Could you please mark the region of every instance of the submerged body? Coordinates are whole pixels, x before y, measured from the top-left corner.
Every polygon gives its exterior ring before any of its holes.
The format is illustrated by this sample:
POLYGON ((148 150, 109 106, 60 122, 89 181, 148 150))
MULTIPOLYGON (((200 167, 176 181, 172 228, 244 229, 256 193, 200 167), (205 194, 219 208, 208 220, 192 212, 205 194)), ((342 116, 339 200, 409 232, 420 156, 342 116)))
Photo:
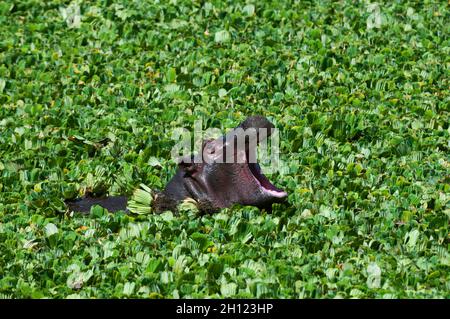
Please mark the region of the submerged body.
MULTIPOLYGON (((176 210, 177 205, 186 198, 193 198, 197 203, 200 211, 210 213, 237 204, 254 206, 269 209, 273 203, 282 201, 287 197, 287 193, 273 185, 262 173, 260 167, 255 158, 257 144, 272 133, 274 126, 263 116, 254 116, 248 118, 232 131, 217 139, 205 141, 198 155, 188 157, 181 160, 176 173, 167 185, 163 192, 156 194, 152 208, 156 211, 176 210)), ((69 210, 79 212, 89 212, 92 205, 99 205, 105 207, 110 211, 127 210, 126 196, 100 198, 88 197, 66 202, 69 210)))

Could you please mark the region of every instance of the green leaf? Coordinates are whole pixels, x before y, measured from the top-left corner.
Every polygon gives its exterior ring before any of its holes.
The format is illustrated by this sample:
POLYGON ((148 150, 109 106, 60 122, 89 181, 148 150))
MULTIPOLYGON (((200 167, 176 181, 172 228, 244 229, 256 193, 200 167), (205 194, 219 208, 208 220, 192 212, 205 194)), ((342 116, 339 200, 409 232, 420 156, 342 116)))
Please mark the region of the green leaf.
POLYGON ((217 32, 216 31, 214 39, 216 43, 224 43, 230 41, 231 37, 231 36, 229 32, 225 30, 222 30, 217 32))
POLYGON ((252 4, 247 4, 242 10, 243 12, 249 16, 250 16, 254 15, 255 11, 255 6, 252 4))
POLYGON ((169 68, 169 70, 167 72, 166 79, 167 77, 167 82, 172 83, 176 81, 176 72, 175 68, 169 68))
POLYGON ((236 295, 237 289, 237 284, 233 283, 223 283, 220 288, 220 291, 223 297, 231 297, 236 295))
POLYGON ((136 189, 133 194, 133 195, 127 204, 128 209, 132 212, 136 214, 147 214, 151 213, 151 207, 153 200, 153 193, 151 189, 147 186, 143 184, 140 184, 141 189, 136 189))
POLYGON ((405 244, 410 248, 414 248, 416 245, 420 234, 419 230, 415 229, 413 229, 413 230, 407 233, 404 240, 405 244))
POLYGON ((379 266, 375 263, 370 263, 367 268, 368 277, 367 278, 367 286, 372 289, 375 288, 380 288, 381 282, 381 270, 379 266))
POLYGON ((51 223, 48 223, 45 227, 45 234, 48 238, 49 237, 58 233, 59 232, 58 228, 55 224, 51 223))
POLYGON ((220 98, 222 98, 226 96, 228 92, 224 89, 222 88, 218 90, 218 94, 220 98))
POLYGON ((130 282, 126 282, 123 289, 123 294, 127 296, 129 296, 133 294, 135 289, 135 283, 130 282))

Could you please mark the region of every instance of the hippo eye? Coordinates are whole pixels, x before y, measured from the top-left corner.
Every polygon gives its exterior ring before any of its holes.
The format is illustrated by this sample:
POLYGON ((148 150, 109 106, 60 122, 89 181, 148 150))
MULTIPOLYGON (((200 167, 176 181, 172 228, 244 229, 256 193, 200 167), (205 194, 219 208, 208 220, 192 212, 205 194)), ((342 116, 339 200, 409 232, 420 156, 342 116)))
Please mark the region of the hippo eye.
POLYGON ((206 148, 207 153, 210 154, 214 154, 215 152, 215 147, 212 145, 208 145, 206 148))

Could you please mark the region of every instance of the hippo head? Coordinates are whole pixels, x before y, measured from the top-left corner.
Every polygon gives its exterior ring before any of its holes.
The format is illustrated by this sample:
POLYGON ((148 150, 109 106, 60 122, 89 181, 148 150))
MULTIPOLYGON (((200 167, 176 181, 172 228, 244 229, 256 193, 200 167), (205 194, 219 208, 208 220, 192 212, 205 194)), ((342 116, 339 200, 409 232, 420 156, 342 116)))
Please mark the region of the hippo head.
MULTIPOLYGON (((263 116, 254 116, 248 118, 237 127, 220 138, 204 141, 201 150, 197 155, 184 158, 179 162, 177 172, 162 192, 156 192, 152 206, 156 212, 168 210, 176 211, 179 203, 188 198, 195 200, 201 212, 212 213, 235 204, 249 205, 270 210, 272 203, 283 201, 287 196, 286 192, 276 187, 264 176, 259 165, 256 161, 256 150, 257 144, 273 133, 274 126, 263 116)), ((116 196, 98 197, 88 193, 83 198, 69 199, 65 201, 68 211, 89 213, 93 205, 99 205, 111 211, 127 211, 128 199, 124 196, 116 196)))
POLYGON ((254 116, 248 118, 237 127, 225 135, 216 139, 208 140, 203 142, 202 149, 198 154, 185 158, 180 161, 177 173, 169 183, 162 194, 172 202, 178 202, 188 197, 192 198, 198 202, 201 210, 211 212, 237 204, 255 206, 261 208, 270 209, 273 203, 282 201, 287 197, 287 193, 273 185, 261 171, 260 165, 256 161, 256 146, 261 141, 273 133, 274 125, 263 116, 254 116))

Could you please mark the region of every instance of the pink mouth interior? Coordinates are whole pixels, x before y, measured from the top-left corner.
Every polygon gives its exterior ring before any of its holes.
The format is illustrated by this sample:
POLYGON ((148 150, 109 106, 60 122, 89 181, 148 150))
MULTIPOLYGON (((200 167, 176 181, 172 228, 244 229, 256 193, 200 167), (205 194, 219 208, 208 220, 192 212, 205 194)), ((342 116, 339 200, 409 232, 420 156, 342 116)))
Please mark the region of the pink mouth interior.
MULTIPOLYGON (((261 171, 260 167, 257 163, 251 162, 250 164, 250 159, 255 160, 256 158, 256 149, 249 150, 250 145, 248 137, 246 137, 245 149, 245 153, 246 157, 245 160, 252 175, 263 191, 271 196, 279 198, 283 198, 287 196, 287 193, 281 189, 278 188, 271 183, 268 179, 261 171), (250 157, 250 152, 252 152, 253 157, 250 157)), ((233 156, 234 160, 237 161, 237 155, 238 153, 236 147, 233 156)), ((238 136, 233 136, 235 148, 237 144, 236 140, 238 136)), ((224 158, 226 158, 226 153, 228 149, 224 148, 223 151, 224 158)))
POLYGON ((248 163, 248 166, 253 176, 266 193, 268 193, 272 196, 280 198, 287 196, 287 193, 273 185, 261 171, 259 165, 258 165, 254 163, 248 163))

